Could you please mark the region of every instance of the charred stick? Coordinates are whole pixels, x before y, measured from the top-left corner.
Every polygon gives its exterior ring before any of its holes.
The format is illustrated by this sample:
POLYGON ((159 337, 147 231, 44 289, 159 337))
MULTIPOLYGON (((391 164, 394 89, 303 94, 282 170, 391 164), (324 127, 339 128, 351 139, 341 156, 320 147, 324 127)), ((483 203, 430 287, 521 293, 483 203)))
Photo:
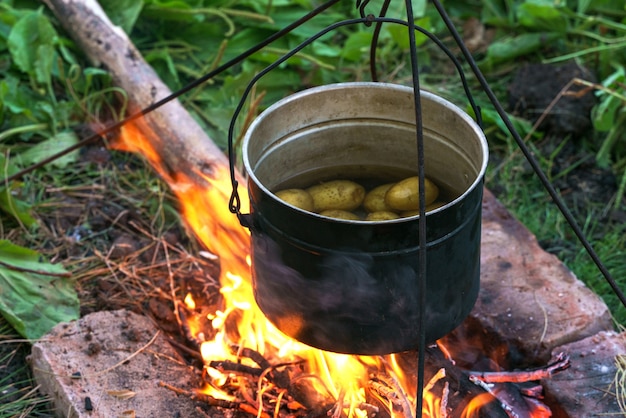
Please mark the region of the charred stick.
POLYGON ((196 347, 200 347, 202 342, 193 334, 189 326, 186 309, 183 304, 177 304, 177 312, 180 319, 180 326, 185 337, 189 342, 193 343, 196 347))
POLYGON ((211 361, 208 366, 222 372, 230 372, 240 374, 244 374, 256 377, 260 377, 263 372, 263 369, 256 367, 247 366, 239 363, 235 363, 227 360, 221 361, 211 361))
MULTIPOLYGON (((158 385, 176 393, 207 404, 211 406, 227 409, 234 409, 258 416, 258 409, 250 405, 240 402, 234 402, 215 398, 209 395, 194 391, 190 391, 173 386, 161 381, 160 381, 158 385)), ((260 415, 263 418, 271 418, 268 414, 262 411, 260 415)))
POLYGON ((270 418, 270 415, 263 411, 260 412, 260 415, 258 409, 246 404, 240 404, 239 409, 255 416, 259 416, 263 418, 270 418))
POLYGON ((295 364, 296 363, 287 363, 283 365, 276 365, 272 366, 270 362, 261 354, 257 351, 247 347, 240 347, 235 345, 229 346, 234 353, 239 357, 245 357, 255 362, 263 371, 271 369, 270 373, 268 375, 268 379, 277 386, 283 388, 288 388, 290 384, 288 374, 277 370, 276 369, 283 366, 295 364))
POLYGON ((199 360, 203 360, 201 353, 188 347, 172 338, 168 337, 166 337, 169 343, 174 346, 178 349, 185 352, 186 354, 190 355, 199 360))
POLYGON ((289 388, 289 383, 288 376, 284 373, 276 371, 273 373, 265 372, 272 369, 272 365, 267 368, 253 367, 225 360, 220 361, 212 361, 209 363, 209 367, 219 370, 221 372, 230 372, 238 374, 243 374, 252 376, 256 378, 267 377, 269 381, 282 388, 289 388))
POLYGON ((380 410, 380 408, 374 405, 365 402, 361 402, 357 407, 359 409, 363 411, 367 412, 367 416, 375 416, 379 414, 380 410))
POLYGON ((236 402, 219 399, 213 397, 209 395, 194 391, 187 390, 170 385, 162 381, 160 381, 158 385, 176 393, 177 394, 186 396, 192 399, 198 400, 205 403, 209 405, 223 408, 228 409, 239 409, 240 405, 240 402, 236 402))
POLYGON ((538 384, 530 386, 526 387, 520 387, 520 390, 521 394, 529 398, 543 399, 543 387, 539 384, 538 384))
POLYGON ((270 362, 257 351, 247 347, 232 346, 233 352, 235 354, 239 357, 244 357, 249 359, 253 361, 263 370, 270 368, 271 366, 270 362))
POLYGON ((394 389, 391 388, 384 383, 374 380, 370 380, 368 383, 368 387, 381 397, 385 399, 390 402, 394 410, 401 411, 404 417, 411 417, 412 415, 410 409, 406 410, 407 404, 400 399, 394 389))
POLYGON ((403 413, 404 416, 412 417, 411 405, 403 388, 400 384, 395 373, 392 368, 384 357, 380 356, 379 358, 382 362, 389 374, 385 373, 381 373, 373 376, 377 379, 381 381, 390 388, 392 388, 394 392, 396 398, 400 403, 400 409, 403 413))
POLYGON ((525 397, 516 383, 507 382, 501 383, 488 383, 478 380, 472 380, 475 384, 481 387, 498 401, 502 409, 505 410, 509 417, 514 418, 525 418, 529 417, 546 418, 552 416, 548 407, 534 398, 525 397))
POLYGON ((442 391, 440 409, 440 416, 443 418, 447 418, 448 416, 447 411, 449 392, 449 383, 445 381, 444 386, 444 387, 442 391))
POLYGON ((549 378, 553 375, 570 367, 571 365, 569 357, 563 353, 559 353, 555 361, 543 367, 530 370, 516 371, 492 372, 469 372, 469 378, 472 382, 481 381, 487 383, 520 383, 527 382, 549 378))
POLYGON ((239 387, 239 393, 248 404, 258 409, 262 409, 262 404, 255 401, 253 392, 252 394, 248 384, 249 382, 245 377, 241 376, 237 378, 237 380, 239 387))

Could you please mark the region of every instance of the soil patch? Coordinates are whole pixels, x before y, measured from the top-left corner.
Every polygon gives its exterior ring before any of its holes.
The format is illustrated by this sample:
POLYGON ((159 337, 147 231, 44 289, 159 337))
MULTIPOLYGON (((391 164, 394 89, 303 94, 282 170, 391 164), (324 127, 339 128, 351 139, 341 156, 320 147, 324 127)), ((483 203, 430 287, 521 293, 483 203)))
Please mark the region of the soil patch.
MULTIPOLYGON (((596 163, 594 151, 586 139, 592 136, 591 111, 596 102, 593 90, 577 84, 572 84, 564 95, 562 89, 576 77, 595 83, 595 77, 591 71, 574 63, 562 65, 532 64, 524 66, 516 72, 509 87, 509 111, 534 123, 541 120, 537 129, 545 134, 544 139, 534 142, 538 154, 545 159, 553 155, 547 173, 566 203, 581 225, 585 223, 591 211, 603 230, 602 226, 626 220, 626 213, 623 209, 610 210, 617 192, 618 184, 616 177, 610 169, 601 167, 596 163)), ((501 191, 497 185, 491 189, 498 195, 501 191)), ((507 158, 503 155, 496 155, 495 160, 507 158)), ((528 165, 525 169, 530 174, 532 170, 528 165)))

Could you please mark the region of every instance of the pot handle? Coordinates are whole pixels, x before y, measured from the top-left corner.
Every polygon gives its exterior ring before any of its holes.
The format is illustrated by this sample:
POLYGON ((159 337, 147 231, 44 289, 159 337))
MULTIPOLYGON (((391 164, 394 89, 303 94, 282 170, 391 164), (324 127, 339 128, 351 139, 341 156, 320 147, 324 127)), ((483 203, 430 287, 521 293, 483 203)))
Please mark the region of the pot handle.
POLYGON ((238 191, 238 182, 235 178, 234 169, 234 162, 231 157, 230 165, 231 169, 231 175, 232 191, 231 196, 229 200, 229 208, 230 212, 236 215, 239 221, 240 225, 252 231, 257 229, 255 224, 255 217, 251 214, 242 214, 240 210, 241 206, 241 203, 238 191))
POLYGON ((251 214, 243 214, 239 212, 236 215, 238 219, 240 224, 244 227, 248 229, 252 232, 256 230, 257 230, 255 219, 255 217, 251 214))

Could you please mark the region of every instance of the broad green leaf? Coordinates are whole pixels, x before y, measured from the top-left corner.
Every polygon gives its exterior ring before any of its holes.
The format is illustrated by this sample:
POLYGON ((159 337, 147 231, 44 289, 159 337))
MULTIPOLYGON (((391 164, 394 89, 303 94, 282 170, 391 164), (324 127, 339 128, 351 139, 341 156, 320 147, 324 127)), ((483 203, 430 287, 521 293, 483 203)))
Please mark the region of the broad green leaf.
POLYGON ((518 6, 516 12, 518 21, 523 26, 535 30, 548 30, 558 32, 565 33, 567 29, 567 21, 564 15, 560 9, 554 6, 553 1, 543 0, 535 0, 533 1, 526 1, 518 6))
POLYGON ((69 277, 69 273, 59 264, 52 264, 43 260, 40 254, 35 251, 16 245, 6 240, 0 240, 0 312, 22 337, 30 339, 40 338, 58 323, 79 319, 79 299, 69 277))
MULTIPOLYGON (((623 65, 616 65, 616 70, 602 81, 602 85, 609 88, 613 85, 617 83, 623 83, 626 79, 626 71, 623 65)), ((600 92, 597 94, 605 94, 604 92, 600 92)))
POLYGON ((342 49, 342 58, 355 62, 356 62, 362 59, 369 49, 372 41, 372 32, 358 31, 349 35, 342 49))
POLYGON ((191 6, 183 1, 150 1, 152 2, 147 2, 143 8, 141 15, 146 18, 159 19, 163 21, 170 21, 193 22, 199 21, 204 19, 204 14, 199 14, 189 13, 191 6))
POLYGON ((10 112, 15 115, 22 114, 27 118, 34 121, 36 118, 33 117, 32 104, 37 102, 37 98, 31 90, 24 87, 16 77, 8 77, 3 80, 0 80, 0 99, 6 112, 10 112))
MULTIPOLYGON (((396 44, 402 49, 409 49, 409 39, 406 26, 389 24, 385 26, 387 31, 390 33, 391 37, 396 44)), ((431 29, 430 20, 429 16, 415 20, 415 25, 430 31, 431 29)), ((423 44, 428 38, 425 35, 418 31, 416 31, 415 36, 416 45, 419 46, 423 44)))
POLYGON ((562 36, 559 32, 537 32, 535 33, 525 33, 512 37, 505 37, 491 44, 488 49, 485 64, 493 65, 508 61, 521 56, 527 55, 540 49, 543 45, 548 44, 554 40, 562 36))
POLYGON ((585 2, 587 7, 587 14, 594 12, 610 12, 622 11, 626 10, 626 5, 623 0, 592 0, 588 2, 585 2))
MULTIPOLYGON (((599 131, 604 132, 608 131, 614 128, 615 121, 617 117, 618 109, 625 108, 626 104, 618 97, 610 94, 605 91, 598 91, 596 94, 598 98, 599 102, 592 110, 592 119, 594 128, 599 131)), ((617 66, 616 70, 602 81, 602 85, 610 89, 618 89, 615 91, 620 91, 620 86, 626 82, 626 72, 623 66, 617 66)))
POLYGON ((577 0, 577 2, 576 11, 579 13, 584 14, 587 10, 592 1, 593 0, 577 0))
POLYGON ((312 49, 314 53, 314 56, 321 57, 337 57, 341 55, 342 51, 342 47, 339 45, 322 42, 314 42, 312 45, 312 49))
POLYGON ((15 160, 11 158, 7 159, 7 152, 5 151, 5 147, 0 147, 0 172, 2 173, 0 176, 4 177, 6 176, 10 176, 19 172, 20 168, 15 164, 15 160))
POLYGON ((157 49, 145 55, 145 60, 151 65, 156 68, 157 66, 163 70, 159 71, 160 76, 168 79, 172 79, 174 83, 178 84, 180 80, 179 79, 175 64, 168 50, 166 49, 157 49), (164 77, 163 69, 167 69, 168 77, 164 77))
POLYGON ((617 110, 625 106, 626 106, 620 99, 614 96, 606 95, 603 100, 592 109, 592 120, 594 128, 598 131, 603 132, 608 131, 613 128, 616 120, 617 110))
MULTIPOLYGON (((19 154, 17 158, 23 166, 33 165, 55 154, 76 144, 79 140, 76 134, 70 130, 66 132, 61 132, 33 146, 27 150, 19 154)), ((64 167, 76 161, 78 154, 78 149, 57 159, 50 163, 60 167, 64 167)))
POLYGON ((0 187, 0 211, 4 212, 17 220, 25 226, 29 228, 37 224, 37 220, 32 215, 32 206, 28 203, 17 198, 14 193, 19 187, 18 183, 14 182, 7 187, 0 187))
MULTIPOLYGON (((19 190, 20 184, 14 181, 7 186, 0 186, 0 217, 10 216, 17 220, 28 228, 37 224, 37 220, 32 215, 32 206, 28 203, 19 199, 19 190)), ((1 148, 0 151, 0 167, 4 176, 9 176, 18 172, 19 168, 15 163, 15 158, 7 158, 4 152, 1 148)))
MULTIPOLYGON (((496 110, 488 108, 481 108, 482 121, 486 126, 495 124, 498 128, 508 136, 510 133, 504 122, 496 110)), ((532 131, 532 123, 527 120, 512 115, 508 115, 510 121, 515 129, 522 137, 525 136, 532 131)), ((475 115, 470 106, 466 109, 469 115, 475 115)), ((537 133, 534 135, 538 136, 541 134, 537 133)))
POLYGON ((52 68, 55 54, 54 46, 57 40, 57 35, 55 30, 49 20, 45 17, 41 11, 32 11, 24 16, 15 24, 10 33, 8 39, 8 47, 15 64, 24 72, 29 74, 39 83, 47 85, 50 84, 52 68))
POLYGON ((143 0, 108 0, 100 3, 108 16, 114 24, 119 26, 128 34, 131 32, 142 9, 144 4, 143 0))
POLYGON ((513 17, 511 11, 509 10, 505 1, 485 1, 481 11, 480 21, 486 24, 498 27, 507 27, 513 25, 513 17))

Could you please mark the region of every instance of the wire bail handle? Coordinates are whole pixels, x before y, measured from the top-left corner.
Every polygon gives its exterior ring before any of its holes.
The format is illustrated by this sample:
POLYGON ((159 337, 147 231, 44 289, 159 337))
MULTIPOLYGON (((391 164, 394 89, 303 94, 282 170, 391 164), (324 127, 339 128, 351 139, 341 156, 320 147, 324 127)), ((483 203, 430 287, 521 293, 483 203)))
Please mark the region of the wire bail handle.
MULTIPOLYGON (((238 189, 239 182, 236 178, 236 154, 234 144, 234 132, 237 119, 242 110, 246 100, 252 89, 259 79, 283 63, 319 38, 334 30, 344 26, 359 24, 363 24, 367 27, 371 27, 373 23, 377 23, 371 45, 370 64, 373 81, 378 81, 375 67, 375 52, 378 40, 378 34, 383 23, 390 23, 409 27, 408 21, 384 17, 390 0, 386 1, 381 10, 380 17, 365 13, 365 8, 370 0, 356 0, 356 6, 359 10, 360 18, 344 20, 330 25, 310 37, 255 75, 248 84, 235 110, 230 122, 228 134, 228 154, 232 192, 229 201, 229 211, 236 215, 241 225, 249 229, 254 227, 253 214, 241 214, 241 201, 238 189)), ((473 110, 477 123, 482 128, 481 113, 472 96, 460 62, 446 45, 433 34, 422 28, 413 25, 414 29, 425 35, 439 47, 447 56, 455 67, 470 105, 473 110)), ((312 13, 309 18, 315 17, 316 13, 312 13)), ((282 36, 286 35, 286 31, 282 36)))

